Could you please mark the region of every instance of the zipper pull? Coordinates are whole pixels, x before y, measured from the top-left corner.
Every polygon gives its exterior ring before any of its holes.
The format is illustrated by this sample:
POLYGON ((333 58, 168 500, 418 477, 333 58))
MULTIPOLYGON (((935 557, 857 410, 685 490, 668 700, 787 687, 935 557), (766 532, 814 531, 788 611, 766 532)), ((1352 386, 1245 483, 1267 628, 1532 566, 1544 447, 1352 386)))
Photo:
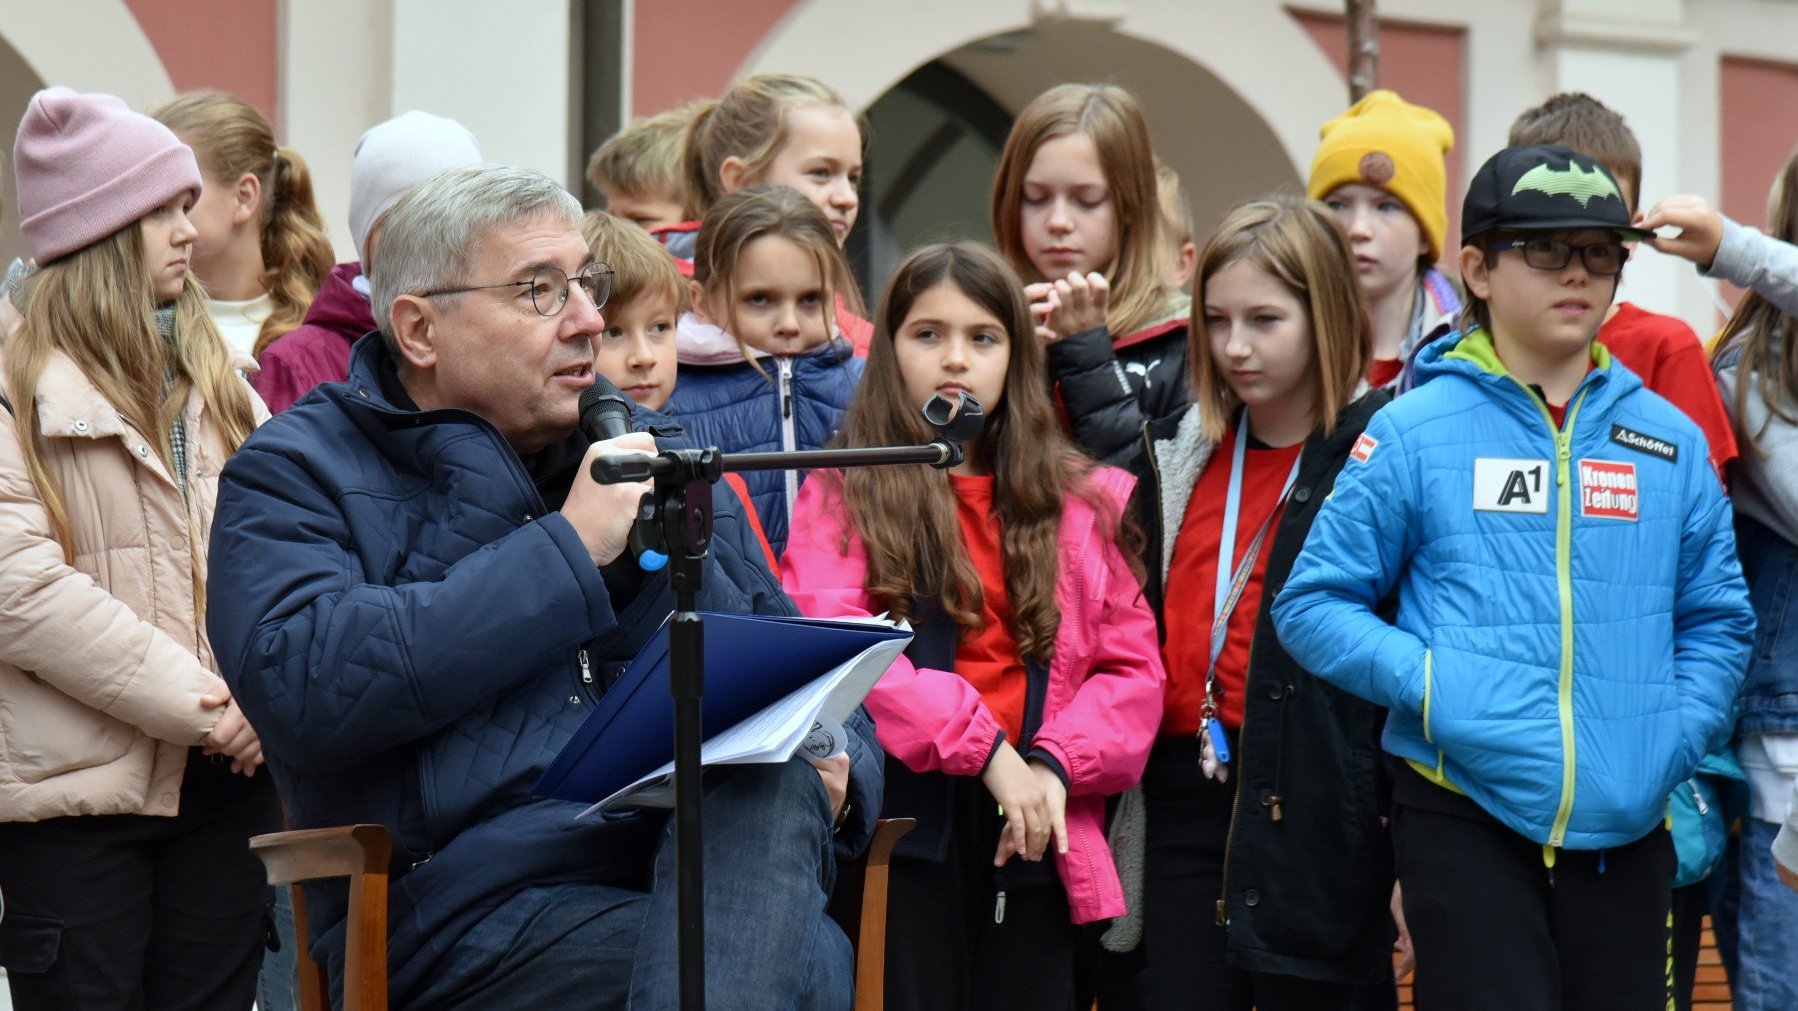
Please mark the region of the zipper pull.
POLYGON ((1709 814, 1709 808, 1698 786, 1694 780, 1688 780, 1687 784, 1691 791, 1692 795, 1697 811, 1701 816, 1709 814))
POLYGON ((994 910, 994 924, 1003 924, 1006 906, 1007 896, 1005 891, 1001 890, 997 892, 994 910))
POLYGON ((578 650, 577 656, 580 667, 582 680, 583 684, 590 686, 593 684, 593 679, 587 650, 583 647, 578 650))
POLYGON ((1560 487, 1566 483, 1567 469, 1565 465, 1569 463, 1571 454, 1570 449, 1570 439, 1566 433, 1557 435, 1556 446, 1557 462, 1562 465, 1557 467, 1556 478, 1556 486, 1560 487))
POLYGON ((1220 898, 1215 904, 1215 922, 1217 926, 1227 926, 1226 905, 1225 900, 1220 898))
POLYGON ((1283 797, 1276 795, 1270 798, 1271 812, 1271 821, 1277 823, 1281 821, 1283 817, 1282 807, 1283 797))
POLYGON ((783 358, 780 363, 780 382, 783 419, 790 419, 792 415, 792 375, 790 363, 783 358))

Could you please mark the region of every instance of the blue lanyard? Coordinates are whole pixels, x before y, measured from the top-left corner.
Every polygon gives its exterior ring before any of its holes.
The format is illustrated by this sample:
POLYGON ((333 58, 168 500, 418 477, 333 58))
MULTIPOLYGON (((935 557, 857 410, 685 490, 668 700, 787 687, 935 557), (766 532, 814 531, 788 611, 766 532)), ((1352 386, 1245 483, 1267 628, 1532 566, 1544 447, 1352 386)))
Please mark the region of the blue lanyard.
MULTIPOLYGON (((1215 666, 1226 638, 1229 618, 1239 602, 1253 569, 1256 558, 1274 519, 1291 493, 1301 464, 1302 452, 1294 460, 1276 503, 1262 522, 1240 562, 1233 564, 1236 535, 1239 522, 1248 435, 1246 409, 1238 420, 1218 555, 1214 613, 1201 719, 1208 726, 1216 721, 1215 666)), ((1222 746, 1221 726, 1214 729, 1213 740, 1226 761, 1227 753, 1222 746)))

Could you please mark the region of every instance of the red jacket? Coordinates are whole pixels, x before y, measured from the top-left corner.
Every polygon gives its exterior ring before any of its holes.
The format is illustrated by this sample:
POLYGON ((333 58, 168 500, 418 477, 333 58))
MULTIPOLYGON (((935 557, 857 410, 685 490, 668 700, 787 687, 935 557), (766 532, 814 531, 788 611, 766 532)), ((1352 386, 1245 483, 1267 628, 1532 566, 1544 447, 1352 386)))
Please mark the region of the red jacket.
POLYGON ((271 343, 258 358, 261 370, 249 379, 272 413, 281 413, 318 384, 346 380, 351 346, 362 336, 376 329, 370 302, 353 284, 361 275, 361 264, 355 261, 335 266, 316 294, 302 325, 271 343))
POLYGON ((1650 312, 1628 302, 1621 302, 1612 317, 1601 326, 1596 338, 1621 362, 1640 377, 1645 388, 1665 398, 1701 428, 1706 437, 1711 459, 1721 478, 1727 463, 1739 456, 1734 431, 1700 339, 1690 326, 1674 317, 1650 312))
MULTIPOLYGON (((1125 911, 1124 895, 1104 832, 1106 797, 1126 790, 1139 780, 1159 726, 1165 677, 1154 620, 1137 579, 1113 537, 1116 521, 1102 516, 1078 496, 1066 497, 1060 524, 1057 598, 1063 614, 1049 671, 1043 719, 1029 746, 1044 749, 1059 762, 1070 783, 1066 811, 1069 853, 1055 857, 1074 923, 1117 917, 1125 911)), ((884 749, 911 769, 974 777, 984 769, 1002 730, 971 684, 951 671, 919 669, 901 655, 865 700, 884 749)), ((871 612, 865 588, 866 556, 833 482, 813 479, 802 486, 782 567, 782 584, 803 613, 815 617, 863 616, 871 612)), ((1122 515, 1134 482, 1124 471, 1101 467, 1093 473, 1093 489, 1122 515)))

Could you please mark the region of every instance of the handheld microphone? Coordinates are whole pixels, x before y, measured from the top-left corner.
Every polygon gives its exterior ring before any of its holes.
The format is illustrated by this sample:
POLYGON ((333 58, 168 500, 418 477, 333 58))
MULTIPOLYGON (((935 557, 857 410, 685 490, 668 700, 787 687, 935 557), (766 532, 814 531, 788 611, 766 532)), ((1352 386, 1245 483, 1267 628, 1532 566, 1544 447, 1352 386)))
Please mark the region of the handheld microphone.
MULTIPOLYGON (((609 380, 595 371, 593 383, 579 396, 579 428, 592 443, 621 437, 631 432, 631 401, 609 380)), ((642 569, 649 572, 660 571, 669 560, 664 553, 647 548, 641 529, 642 519, 640 514, 630 531, 629 547, 642 569)))
POLYGON ((593 443, 621 437, 631 432, 631 402, 618 387, 602 375, 595 373, 593 383, 579 394, 579 427, 593 443))

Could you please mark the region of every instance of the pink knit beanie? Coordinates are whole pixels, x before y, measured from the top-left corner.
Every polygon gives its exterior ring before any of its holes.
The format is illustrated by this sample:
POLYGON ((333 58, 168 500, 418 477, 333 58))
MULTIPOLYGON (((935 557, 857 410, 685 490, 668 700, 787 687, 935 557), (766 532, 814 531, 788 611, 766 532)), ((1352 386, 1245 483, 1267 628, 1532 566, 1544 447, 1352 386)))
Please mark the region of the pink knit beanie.
POLYGON ((41 266, 115 233, 184 191, 200 192, 202 179, 194 153, 160 122, 130 110, 120 98, 104 94, 80 94, 59 85, 35 93, 20 124, 13 154, 21 227, 37 263, 41 266))

